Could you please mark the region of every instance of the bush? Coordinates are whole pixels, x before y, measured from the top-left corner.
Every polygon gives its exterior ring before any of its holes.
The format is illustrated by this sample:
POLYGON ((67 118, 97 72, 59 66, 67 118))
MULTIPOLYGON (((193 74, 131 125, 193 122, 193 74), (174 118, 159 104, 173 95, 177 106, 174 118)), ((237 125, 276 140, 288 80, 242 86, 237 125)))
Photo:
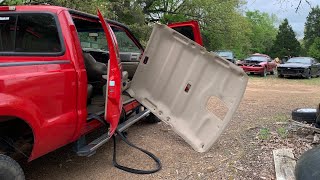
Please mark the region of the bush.
POLYGON ((308 52, 309 56, 310 56, 318 60, 319 62, 320 58, 320 37, 317 37, 314 41, 314 42, 310 47, 308 52))

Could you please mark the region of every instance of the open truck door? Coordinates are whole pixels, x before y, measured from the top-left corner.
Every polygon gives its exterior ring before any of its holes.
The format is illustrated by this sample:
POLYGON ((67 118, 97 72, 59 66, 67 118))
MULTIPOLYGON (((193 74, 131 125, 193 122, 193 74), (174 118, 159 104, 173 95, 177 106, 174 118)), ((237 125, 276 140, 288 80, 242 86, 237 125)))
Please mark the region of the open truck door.
POLYGON ((184 22, 172 23, 167 26, 175 30, 183 35, 196 42, 200 45, 203 46, 203 43, 200 31, 200 27, 198 22, 193 20, 191 21, 184 22))
POLYGON ((108 71, 107 76, 106 92, 105 111, 105 120, 110 124, 109 133, 109 138, 113 135, 117 128, 119 123, 120 116, 122 109, 122 99, 121 95, 122 91, 121 92, 122 82, 122 72, 121 63, 119 55, 119 50, 116 38, 110 26, 107 24, 100 11, 98 9, 98 14, 100 21, 105 33, 109 51, 108 71))
POLYGON ((248 77, 241 68, 221 58, 206 51, 205 48, 199 45, 185 36, 164 25, 156 24, 154 28, 146 49, 141 59, 138 68, 133 78, 130 91, 138 101, 164 122, 170 125, 174 131, 178 134, 198 152, 203 152, 208 151, 213 144, 218 138, 231 120, 233 115, 238 107, 245 91, 248 79, 248 77))

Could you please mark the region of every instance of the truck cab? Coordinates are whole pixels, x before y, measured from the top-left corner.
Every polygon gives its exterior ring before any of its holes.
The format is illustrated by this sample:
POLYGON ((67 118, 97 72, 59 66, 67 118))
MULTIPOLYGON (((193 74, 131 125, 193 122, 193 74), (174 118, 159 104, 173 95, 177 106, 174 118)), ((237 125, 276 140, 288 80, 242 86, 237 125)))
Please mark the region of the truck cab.
MULTIPOLYGON (((128 28, 123 24, 105 19, 98 10, 98 16, 62 7, 42 5, 40 6, 6 6, 0 8, 0 153, 13 159, 22 155, 31 161, 69 143, 75 143, 77 154, 81 156, 90 156, 113 136, 116 130, 123 131, 136 122, 148 116, 155 116, 169 125, 190 144, 193 149, 199 152, 207 152, 229 123, 243 96, 248 78, 241 68, 219 57, 207 52, 200 41, 196 42, 176 31, 164 25, 156 24, 145 50, 128 28), (103 126, 107 127, 104 133, 96 139, 90 142, 85 141, 85 135, 103 126)), ((188 26, 188 34, 192 29, 194 40, 199 40, 200 33, 193 21, 179 26, 188 26)))

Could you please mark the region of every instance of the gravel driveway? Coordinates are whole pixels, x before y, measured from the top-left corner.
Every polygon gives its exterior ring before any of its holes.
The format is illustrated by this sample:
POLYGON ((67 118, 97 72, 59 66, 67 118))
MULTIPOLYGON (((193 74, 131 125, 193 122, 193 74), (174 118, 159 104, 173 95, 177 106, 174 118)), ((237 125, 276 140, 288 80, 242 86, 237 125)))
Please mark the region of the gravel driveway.
MULTIPOLYGON (((117 169, 112 166, 113 143, 111 141, 98 150, 96 154, 91 157, 78 157, 73 153, 71 144, 23 166, 27 179, 41 180, 44 179, 75 179, 79 180, 96 179, 197 179, 274 179, 275 174, 273 169, 272 148, 296 146, 291 144, 294 138, 287 136, 279 138, 279 128, 286 128, 285 126, 275 125, 278 122, 286 122, 290 118, 291 110, 298 107, 315 107, 320 101, 320 78, 311 81, 299 79, 279 79, 269 75, 268 78, 250 77, 249 83, 243 100, 228 129, 221 137, 208 153, 197 153, 178 136, 172 132, 170 128, 163 123, 153 124, 149 124, 141 122, 132 127, 128 132, 128 139, 135 144, 148 150, 156 154, 162 160, 163 168, 160 172, 150 175, 137 175, 124 172, 117 169), (268 133, 266 138, 260 138, 261 129, 267 129, 268 133)), ((133 149, 126 146, 123 142, 119 141, 117 152, 118 161, 123 164, 138 168, 150 168, 153 162, 140 153, 133 149)))

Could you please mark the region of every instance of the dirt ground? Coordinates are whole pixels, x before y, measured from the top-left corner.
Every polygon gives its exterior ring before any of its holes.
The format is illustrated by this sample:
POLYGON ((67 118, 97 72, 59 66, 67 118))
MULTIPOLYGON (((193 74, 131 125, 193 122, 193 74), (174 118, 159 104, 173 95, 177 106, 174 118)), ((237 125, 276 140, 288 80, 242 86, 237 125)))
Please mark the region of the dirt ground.
MULTIPOLYGON (((269 75, 268 78, 251 77, 243 100, 229 127, 208 153, 197 153, 168 127, 163 123, 154 124, 138 123, 128 130, 128 139, 134 143, 154 153, 161 159, 163 167, 160 172, 150 175, 134 175, 117 169, 112 166, 113 145, 111 141, 98 150, 96 154, 91 157, 78 157, 72 150, 71 144, 23 166, 27 179, 39 180, 44 179, 76 179, 80 180, 95 179, 99 180, 110 179, 230 179, 275 179, 272 149, 285 147, 293 149, 296 157, 311 147, 310 143, 303 141, 301 137, 291 133, 288 121, 292 110, 299 107, 315 107, 320 101, 320 78, 311 80, 295 79, 279 79, 269 75)), ((152 161, 132 148, 128 148, 123 142, 119 140, 117 155, 119 161, 125 165, 140 168, 149 168, 153 165, 152 161)))

